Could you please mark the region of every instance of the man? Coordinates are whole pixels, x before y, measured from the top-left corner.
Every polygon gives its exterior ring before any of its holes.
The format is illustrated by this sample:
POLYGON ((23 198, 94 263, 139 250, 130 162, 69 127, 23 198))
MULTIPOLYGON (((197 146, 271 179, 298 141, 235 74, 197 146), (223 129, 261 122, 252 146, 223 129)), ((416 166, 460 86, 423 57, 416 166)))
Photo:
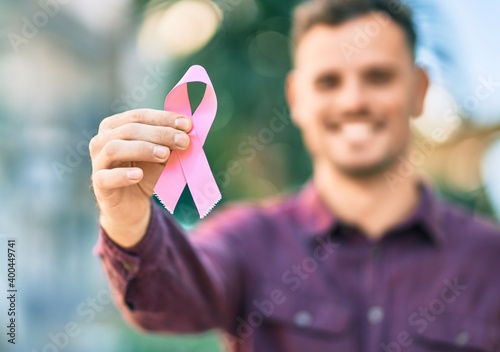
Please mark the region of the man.
POLYGON ((100 211, 101 234, 97 249, 114 292, 116 303, 128 322, 148 331, 187 333, 219 329, 231 336, 232 351, 284 352, 365 351, 500 351, 500 280, 495 280, 492 269, 500 264, 500 231, 493 226, 476 220, 470 215, 437 199, 433 192, 414 175, 388 183, 410 152, 410 118, 420 116, 428 83, 427 75, 414 64, 415 33, 408 9, 394 0, 318 0, 299 5, 294 16, 294 68, 287 80, 286 92, 295 125, 299 127, 313 161, 313 176, 301 191, 265 205, 242 203, 223 207, 200 223, 189 238, 170 216, 149 200, 171 150, 187 148, 192 122, 172 112, 138 110, 112 116, 102 122, 99 133, 90 143, 93 166, 93 184, 100 211), (357 34, 365 41, 353 41, 357 34))

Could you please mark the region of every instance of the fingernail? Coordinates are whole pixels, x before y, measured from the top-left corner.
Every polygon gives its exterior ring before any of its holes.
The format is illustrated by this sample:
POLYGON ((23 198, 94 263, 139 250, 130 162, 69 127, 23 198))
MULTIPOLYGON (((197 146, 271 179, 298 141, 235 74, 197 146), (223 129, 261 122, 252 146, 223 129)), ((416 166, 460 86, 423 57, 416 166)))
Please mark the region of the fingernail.
POLYGON ((187 146, 189 142, 189 138, 187 134, 183 133, 176 133, 174 139, 176 145, 180 147, 185 147, 187 146))
POLYGON ((127 176, 129 179, 136 180, 142 177, 142 171, 137 169, 132 169, 134 170, 130 170, 127 172, 127 176))
POLYGON ((184 118, 180 117, 182 118, 177 118, 175 121, 175 127, 179 129, 185 130, 186 132, 189 128, 190 126, 190 123, 188 119, 184 118))
POLYGON ((155 146, 153 150, 153 154, 158 158, 162 159, 166 157, 167 157, 168 151, 168 150, 166 147, 162 146, 155 146))

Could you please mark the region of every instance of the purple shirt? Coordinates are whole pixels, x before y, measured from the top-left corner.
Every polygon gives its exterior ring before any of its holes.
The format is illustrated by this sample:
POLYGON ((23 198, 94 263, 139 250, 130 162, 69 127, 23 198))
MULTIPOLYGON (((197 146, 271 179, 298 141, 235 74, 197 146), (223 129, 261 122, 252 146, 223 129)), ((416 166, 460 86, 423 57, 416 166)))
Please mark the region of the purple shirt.
POLYGON ((200 223, 189 236, 170 215, 154 204, 146 236, 133 248, 124 250, 112 242, 102 229, 96 251, 102 259, 105 271, 114 292, 116 304, 129 322, 145 331, 189 333, 218 329, 231 336, 230 351, 280 352, 463 351, 500 351, 500 279, 494 274, 500 267, 500 230, 494 226, 438 199, 426 186, 420 185, 421 195, 418 209, 406 220, 386 233, 380 240, 372 241, 357 228, 342 223, 332 215, 320 198, 313 184, 310 180, 301 191, 259 204, 244 202, 223 206, 200 223))

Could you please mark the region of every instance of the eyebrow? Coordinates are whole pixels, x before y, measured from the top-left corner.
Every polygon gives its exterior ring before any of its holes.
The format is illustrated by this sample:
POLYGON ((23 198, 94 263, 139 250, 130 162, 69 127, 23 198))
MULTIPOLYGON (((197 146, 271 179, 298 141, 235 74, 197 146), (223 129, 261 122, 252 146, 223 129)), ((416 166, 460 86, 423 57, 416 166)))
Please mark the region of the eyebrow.
MULTIPOLYGON (((388 73, 393 74, 399 71, 397 65, 391 64, 374 64, 376 65, 371 65, 361 69, 361 74, 364 75, 375 73, 388 73)), ((314 74, 314 81, 318 81, 325 78, 337 78, 341 77, 341 70, 335 69, 325 69, 314 74)))
POLYGON ((329 70, 327 71, 323 71, 316 74, 315 73, 314 79, 315 81, 323 79, 323 78, 340 77, 341 75, 339 71, 329 70))
POLYGON ((363 73, 376 71, 383 72, 394 72, 398 71, 397 65, 391 64, 375 64, 377 65, 372 65, 362 70, 363 73))

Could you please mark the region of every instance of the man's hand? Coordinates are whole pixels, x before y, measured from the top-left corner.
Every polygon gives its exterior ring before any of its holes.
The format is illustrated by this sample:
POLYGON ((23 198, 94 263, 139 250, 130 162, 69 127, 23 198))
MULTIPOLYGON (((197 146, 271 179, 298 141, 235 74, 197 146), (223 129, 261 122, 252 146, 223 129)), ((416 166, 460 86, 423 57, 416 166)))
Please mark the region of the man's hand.
POLYGON ((149 198, 153 195, 155 186, 173 149, 183 150, 187 148, 190 142, 188 134, 192 127, 192 121, 187 117, 171 112, 144 109, 128 111, 106 118, 101 122, 98 133, 90 142, 89 146, 93 169, 92 182, 96 198, 100 211, 100 222, 107 233, 115 242, 125 248, 131 247, 140 241, 144 235, 149 221, 151 211, 149 198))

